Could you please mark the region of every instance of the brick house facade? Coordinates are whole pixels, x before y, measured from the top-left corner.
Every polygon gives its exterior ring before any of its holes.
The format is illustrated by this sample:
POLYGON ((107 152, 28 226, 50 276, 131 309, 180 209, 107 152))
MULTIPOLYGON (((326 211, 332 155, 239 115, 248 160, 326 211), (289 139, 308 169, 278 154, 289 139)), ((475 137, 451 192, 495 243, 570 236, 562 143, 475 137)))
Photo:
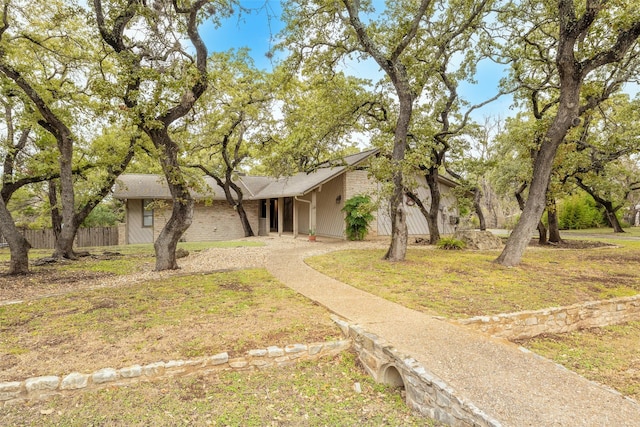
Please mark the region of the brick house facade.
MULTIPOLYGON (((387 212, 388 203, 384 200, 379 200, 381 184, 371 177, 367 170, 368 159, 378 154, 378 150, 371 150, 345 157, 340 163, 322 165, 311 173, 300 173, 290 177, 277 178, 249 176, 238 176, 237 181, 243 189, 243 205, 255 234, 262 235, 289 233, 296 237, 314 230, 318 236, 345 238, 345 215, 342 209, 346 200, 358 194, 368 194, 379 206, 369 232, 369 236, 390 235, 390 222, 387 212)), ((171 198, 163 176, 140 174, 125 174, 120 177, 113 196, 125 201, 126 211, 124 244, 152 243, 157 237, 171 214, 171 198)), ((202 194, 194 193, 195 204, 192 224, 183 237, 183 241, 213 241, 230 240, 244 237, 244 232, 236 210, 227 203, 222 190, 210 179, 205 179, 210 190, 202 194)), ((410 235, 428 235, 426 221, 416 207, 408 207, 408 225, 410 235)), ((455 200, 451 195, 452 181, 443 178, 440 185, 444 203, 440 215, 456 215, 455 200)), ((441 232, 446 234, 454 232, 454 225, 443 216, 441 232)), ((421 197, 429 197, 424 181, 417 190, 421 197)))

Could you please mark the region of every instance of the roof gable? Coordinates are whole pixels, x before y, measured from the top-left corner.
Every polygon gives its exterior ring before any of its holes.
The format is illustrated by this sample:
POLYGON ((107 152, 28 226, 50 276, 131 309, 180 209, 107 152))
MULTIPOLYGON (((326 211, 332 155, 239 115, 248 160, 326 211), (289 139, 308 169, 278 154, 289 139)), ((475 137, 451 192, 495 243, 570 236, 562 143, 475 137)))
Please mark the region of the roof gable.
MULTIPOLYGON (((308 173, 301 172, 292 176, 279 178, 255 176, 238 176, 234 181, 242 188, 244 199, 249 200, 286 197, 302 196, 345 172, 348 168, 356 166, 380 151, 377 149, 372 149, 336 160, 323 163, 313 171, 308 173)), ((114 197, 120 199, 172 199, 165 177, 160 175, 142 174, 122 174, 118 180, 113 193, 114 197)), ((225 200, 224 190, 210 177, 205 177, 205 183, 210 189, 206 194, 192 191, 192 196, 197 199, 225 200)))

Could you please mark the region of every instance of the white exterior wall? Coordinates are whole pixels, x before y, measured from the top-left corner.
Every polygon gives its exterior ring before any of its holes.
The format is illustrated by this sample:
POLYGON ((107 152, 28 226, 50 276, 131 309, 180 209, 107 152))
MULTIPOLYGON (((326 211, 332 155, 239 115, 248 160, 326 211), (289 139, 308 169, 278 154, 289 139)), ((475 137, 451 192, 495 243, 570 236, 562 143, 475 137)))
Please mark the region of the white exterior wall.
MULTIPOLYGON (((441 234, 454 234, 457 225, 451 224, 451 217, 457 217, 458 215, 456 204, 456 199, 452 192, 450 187, 440 184, 441 199, 440 210, 438 216, 438 227, 441 234)), ((429 235, 428 225, 426 220, 417 206, 407 206, 407 223, 409 235, 420 236, 425 236, 429 235)), ((389 203, 382 201, 378 211, 378 235, 385 236, 391 235, 391 222, 389 212, 389 203)), ((424 177, 417 177, 418 187, 416 192, 426 207, 430 205, 430 195, 427 183, 424 177)))

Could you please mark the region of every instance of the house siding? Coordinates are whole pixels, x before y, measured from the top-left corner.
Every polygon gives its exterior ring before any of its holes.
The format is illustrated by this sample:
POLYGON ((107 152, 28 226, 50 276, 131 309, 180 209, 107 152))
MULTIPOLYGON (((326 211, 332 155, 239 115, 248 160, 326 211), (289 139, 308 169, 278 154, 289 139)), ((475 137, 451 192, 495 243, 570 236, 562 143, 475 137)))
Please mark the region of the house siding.
POLYGON ((143 199, 134 199, 132 200, 127 200, 126 205, 126 210, 127 214, 126 221, 126 228, 128 232, 127 244, 137 244, 152 243, 154 239, 155 217, 154 219, 154 227, 143 227, 143 218, 142 211, 143 199))
POLYGON ((345 186, 345 181, 344 174, 343 174, 330 181, 322 185, 321 190, 317 191, 317 209, 316 213, 317 223, 317 234, 321 236, 340 238, 344 238, 345 222, 345 218, 344 214, 341 210, 344 205, 345 196, 344 192, 345 186), (336 199, 339 195, 341 198, 340 202, 336 204, 336 199))
MULTIPOLYGON (((226 201, 220 201, 216 200, 210 204, 206 204, 199 202, 195 204, 192 224, 184 234, 181 241, 195 242, 198 241, 220 241, 237 239, 244 237, 244 231, 236 210, 230 207, 226 201)), ((255 200, 244 201, 243 205, 255 235, 258 233, 259 218, 259 201, 255 200)), ((170 217, 171 213, 171 209, 168 205, 165 209, 157 209, 154 218, 154 241, 156 240, 160 232, 170 217)))
POLYGON ((307 194, 306 196, 300 197, 295 201, 296 205, 297 212, 298 218, 298 232, 304 234, 308 233, 310 225, 309 222, 309 212, 311 199, 311 195, 307 194), (309 201, 309 203, 302 202, 300 199, 309 201))
MULTIPOLYGON (((369 173, 365 170, 355 170, 353 171, 348 171, 345 175, 345 187, 344 194, 345 194, 343 202, 355 196, 365 194, 371 197, 372 202, 377 203, 377 198, 380 193, 379 191, 377 182, 369 176, 369 173)), ((374 219, 370 224, 369 228, 368 235, 374 237, 378 235, 378 215, 377 211, 372 212, 374 219)))
MULTIPOLYGON (((455 205, 456 199, 452 192, 450 187, 440 184, 441 197, 440 210, 438 217, 438 227, 441 234, 453 234, 457 226, 450 223, 450 218, 458 215, 455 205)), ((406 206, 408 231, 409 235, 420 236, 425 236, 429 235, 429 231, 427 222, 417 206, 406 206)), ((388 202, 382 202, 378 211, 378 235, 385 236, 391 235, 391 223, 388 202)), ((417 194, 422 201, 424 205, 428 207, 430 203, 430 193, 424 176, 418 179, 417 194)))

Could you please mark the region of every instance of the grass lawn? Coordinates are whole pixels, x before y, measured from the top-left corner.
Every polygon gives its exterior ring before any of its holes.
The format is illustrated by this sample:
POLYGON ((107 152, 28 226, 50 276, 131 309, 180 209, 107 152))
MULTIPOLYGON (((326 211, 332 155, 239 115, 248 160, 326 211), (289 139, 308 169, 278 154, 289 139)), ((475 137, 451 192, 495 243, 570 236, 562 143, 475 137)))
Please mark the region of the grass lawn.
POLYGON ((624 233, 614 233, 612 229, 613 228, 606 227, 602 228, 597 228, 578 230, 562 230, 560 234, 564 237, 570 237, 573 235, 598 235, 604 237, 618 238, 635 237, 640 237, 640 227, 630 227, 624 228, 624 233))
MULTIPOLYGON (((85 251, 90 255, 79 257, 76 261, 60 260, 54 264, 34 265, 34 261, 44 258, 49 258, 52 253, 52 249, 37 249, 29 251, 31 275, 8 277, 0 274, 0 301, 13 300, 26 300, 39 297, 66 293, 68 288, 79 290, 92 288, 113 282, 115 277, 152 271, 155 266, 155 258, 153 244, 136 245, 114 246, 76 249, 80 251, 85 251)), ((216 248, 222 249, 231 248, 264 246, 263 242, 253 241, 235 240, 226 242, 193 242, 179 243, 178 247, 186 250, 193 254, 207 249, 216 248)), ((2 248, 0 252, 0 265, 8 266, 10 256, 8 248, 2 248)))
MULTIPOLYGON (((108 251, 122 254, 105 258, 98 256, 33 268, 33 273, 23 278, 0 277, 0 290, 15 285, 16 280, 33 288, 33 296, 22 303, 0 306, 0 381, 20 380, 41 375, 65 375, 74 371, 89 373, 105 367, 116 368, 159 361, 185 359, 227 351, 233 357, 253 349, 342 338, 341 333, 331 320, 327 311, 280 284, 262 268, 200 274, 171 273, 160 279, 125 286, 115 282, 127 278, 126 271, 150 270, 140 263, 153 262, 151 245, 133 247, 92 249, 93 253, 108 251), (99 289, 83 289, 84 278, 113 278, 111 286, 99 289), (60 295, 46 296, 53 278, 56 283, 65 282, 60 295)), ((86 392, 47 401, 0 407, 0 426, 75 426, 98 425, 120 426, 297 425, 363 425, 414 426, 433 425, 430 420, 413 414, 405 405, 400 391, 376 384, 358 365, 353 354, 343 353, 335 358, 305 363, 294 367, 242 373, 226 372, 208 375, 201 374, 86 392)), ((183 245, 192 252, 212 246, 183 245)), ((237 243, 222 243, 215 247, 235 247, 237 243)), ((33 256, 49 256, 49 249, 33 256)))
POLYGON ((640 401, 640 355, 638 351, 640 339, 640 322, 632 322, 625 325, 617 325, 601 328, 595 328, 564 334, 544 335, 527 340, 519 341, 519 344, 572 370, 587 378, 613 387, 622 393, 640 401))
POLYGON ((406 406, 399 391, 377 384, 358 368, 351 353, 344 353, 333 359, 324 359, 314 363, 304 363, 292 368, 240 373, 223 373, 213 376, 193 376, 152 383, 140 383, 131 387, 110 388, 44 402, 0 408, 0 425, 49 426, 86 426, 90 425, 125 426, 317 426, 434 426, 432 422, 411 412, 406 406), (355 392, 357 384, 362 392, 355 392))
MULTIPOLYGON (((85 251, 95 255, 88 257, 82 257, 72 263, 65 264, 67 270, 78 270, 108 272, 116 274, 125 274, 146 269, 155 264, 155 254, 153 244, 135 244, 133 245, 80 248, 74 248, 79 252, 85 251), (111 263, 108 256, 103 256, 104 252, 113 256, 124 255, 117 264, 111 263), (96 256, 98 261, 107 261, 105 262, 96 262, 96 256)), ((190 252, 198 252, 211 248, 224 248, 265 246, 262 242, 254 241, 235 240, 231 241, 201 242, 179 242, 177 246, 190 252)), ((29 254, 30 261, 51 256, 53 249, 30 249, 29 254)), ((10 255, 8 247, 0 248, 0 263, 10 261, 10 255)), ((39 267, 30 267, 36 272, 39 267)))
MULTIPOLYGON (((506 268, 492 262, 499 252, 429 250, 424 248, 409 249, 406 262, 392 263, 380 261, 385 251, 344 251, 306 259, 308 264, 326 274, 359 288, 417 310, 453 318, 537 309, 586 301, 638 294, 640 290, 640 242, 616 239, 613 233, 600 232, 604 241, 618 245, 614 247, 576 250, 551 248, 528 248, 521 265, 514 268, 506 268)), ((603 383, 633 398, 640 399, 640 321, 629 324, 575 332, 570 334, 542 336, 520 344, 573 370, 590 379, 603 383)), ((633 229, 635 236, 640 235, 640 230, 633 229)))
POLYGON ((116 368, 157 361, 190 358, 228 351, 232 357, 248 350, 274 345, 315 342, 341 337, 327 312, 276 281, 264 270, 256 269, 204 275, 177 276, 137 285, 71 292, 58 296, 33 300, 28 303, 0 306, 0 366, 0 381, 18 380, 41 375, 63 375, 74 371, 89 372, 102 367, 116 368))
POLYGON ((640 293, 640 242, 625 242, 618 247, 576 250, 545 248, 532 248, 527 251, 520 266, 513 268, 504 267, 493 262, 498 255, 498 251, 450 251, 419 248, 409 250, 405 262, 391 263, 380 261, 385 251, 355 250, 336 252, 306 259, 310 266, 328 275, 358 288, 417 310, 453 318, 458 318, 567 305, 584 301, 634 295, 640 293))

